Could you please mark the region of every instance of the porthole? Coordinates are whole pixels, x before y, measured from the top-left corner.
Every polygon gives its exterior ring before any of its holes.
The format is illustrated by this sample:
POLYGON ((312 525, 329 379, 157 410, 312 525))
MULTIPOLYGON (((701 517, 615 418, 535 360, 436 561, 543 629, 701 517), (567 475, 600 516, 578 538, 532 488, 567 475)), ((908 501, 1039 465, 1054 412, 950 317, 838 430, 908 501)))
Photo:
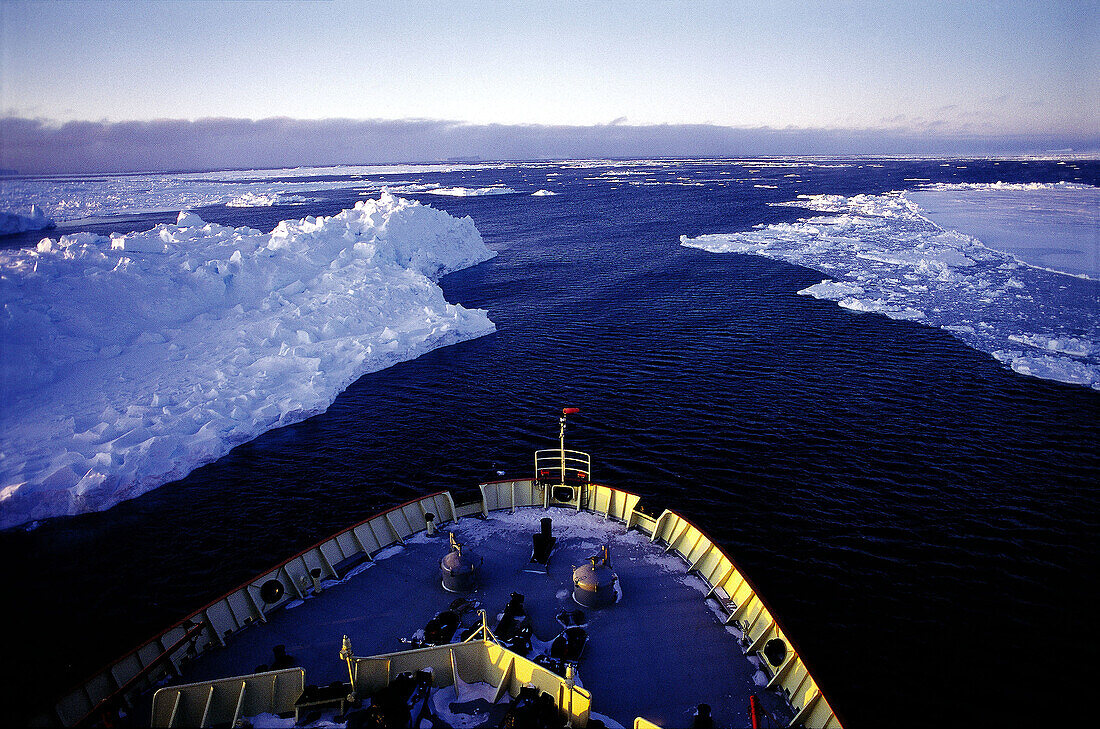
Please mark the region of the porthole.
POLYGON ((781 665, 785 659, 787 654, 787 647, 784 641, 778 638, 771 639, 764 645, 763 652, 764 656, 772 666, 777 667, 781 665))

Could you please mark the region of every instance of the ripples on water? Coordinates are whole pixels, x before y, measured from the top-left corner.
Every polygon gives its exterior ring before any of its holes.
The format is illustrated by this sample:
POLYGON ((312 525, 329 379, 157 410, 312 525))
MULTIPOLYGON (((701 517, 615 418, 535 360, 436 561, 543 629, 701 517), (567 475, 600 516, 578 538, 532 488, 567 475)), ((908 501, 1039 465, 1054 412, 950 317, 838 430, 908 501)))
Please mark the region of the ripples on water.
MULTIPOLYGON (((489 310, 499 332, 361 378, 321 416, 262 436, 184 479, 106 512, 46 522, 33 531, 0 533, 0 549, 10 570, 5 623, 18 638, 4 642, 5 693, 40 697, 67 685, 277 560, 388 505, 443 487, 467 501, 495 466, 526 477, 534 450, 556 443, 556 410, 564 404, 583 407, 569 433, 572 446, 593 452, 595 478, 644 494, 649 504, 676 508, 704 528, 740 562, 781 618, 849 726, 1058 724, 1087 703, 1085 654, 1095 637, 1085 589, 1095 569, 1100 392, 1018 376, 939 330, 850 311, 794 293, 822 279, 815 271, 750 256, 714 255, 678 246, 679 237, 792 220, 806 212, 768 205, 800 194, 880 192, 907 187, 906 176, 969 181, 1100 180, 1098 164, 970 164, 967 172, 943 171, 937 163, 897 162, 878 168, 810 168, 763 170, 753 178, 780 188, 632 186, 586 180, 594 171, 577 169, 547 180, 545 168, 435 174, 444 184, 563 190, 557 197, 422 198, 456 215, 471 214, 498 259, 444 279, 448 299, 489 310)), ((289 211, 215 208, 199 211, 207 220, 268 229, 289 211)), ((328 215, 353 204, 353 193, 331 192, 308 212, 328 215)), ((714 165, 697 165, 652 176, 718 179, 714 165)))

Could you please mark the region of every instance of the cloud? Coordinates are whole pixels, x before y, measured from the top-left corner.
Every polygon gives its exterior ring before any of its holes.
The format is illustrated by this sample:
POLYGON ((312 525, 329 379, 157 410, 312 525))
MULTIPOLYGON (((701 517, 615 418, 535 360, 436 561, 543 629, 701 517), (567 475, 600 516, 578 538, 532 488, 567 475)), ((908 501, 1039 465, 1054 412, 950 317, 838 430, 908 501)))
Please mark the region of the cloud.
POLYGON ((223 118, 114 122, 75 121, 57 125, 46 120, 12 117, 0 118, 0 167, 29 174, 200 170, 433 161, 452 159, 523 159, 678 157, 718 157, 772 155, 918 154, 1010 154, 1056 148, 1100 149, 1100 139, 1081 135, 1039 135, 987 136, 939 131, 912 125, 902 129, 813 129, 739 128, 700 124, 638 126, 621 123, 587 126, 471 124, 429 119, 375 120, 274 118, 255 120, 223 118))
POLYGON ((904 114, 898 114, 890 117, 884 117, 880 120, 883 125, 894 126, 907 124, 910 118, 904 114))

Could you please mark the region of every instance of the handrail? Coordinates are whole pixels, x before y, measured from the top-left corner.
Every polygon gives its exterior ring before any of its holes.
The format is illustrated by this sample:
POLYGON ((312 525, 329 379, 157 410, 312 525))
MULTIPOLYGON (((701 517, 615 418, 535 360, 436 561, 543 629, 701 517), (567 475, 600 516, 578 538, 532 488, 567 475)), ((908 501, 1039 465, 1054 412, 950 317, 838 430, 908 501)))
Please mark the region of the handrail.
MULTIPOLYGON (((253 712, 257 707, 274 714, 293 710, 296 700, 305 688, 305 670, 299 667, 289 668, 166 687, 157 690, 153 697, 151 726, 168 729, 178 725, 219 726, 237 726, 247 704, 252 704, 253 712), (201 721, 195 721, 195 717, 180 716, 181 700, 186 696, 202 698, 205 694, 206 698, 201 721), (237 688, 237 695, 218 695, 218 688, 237 688), (262 704, 255 707, 257 700, 262 704)), ((182 710, 188 710, 185 701, 182 710)))
POLYGON ((591 481, 591 456, 585 452, 567 449, 543 449, 535 452, 535 477, 537 481, 546 478, 575 478, 586 481, 591 481))
POLYGON ((478 639, 364 657, 351 656, 353 688, 357 695, 369 693, 389 683, 393 676, 401 672, 432 667, 432 684, 437 688, 464 683, 486 682, 495 688, 498 700, 506 692, 514 697, 524 685, 533 685, 553 698, 560 715, 571 726, 584 727, 589 721, 592 699, 592 693, 571 679, 562 677, 533 661, 485 637, 478 639))

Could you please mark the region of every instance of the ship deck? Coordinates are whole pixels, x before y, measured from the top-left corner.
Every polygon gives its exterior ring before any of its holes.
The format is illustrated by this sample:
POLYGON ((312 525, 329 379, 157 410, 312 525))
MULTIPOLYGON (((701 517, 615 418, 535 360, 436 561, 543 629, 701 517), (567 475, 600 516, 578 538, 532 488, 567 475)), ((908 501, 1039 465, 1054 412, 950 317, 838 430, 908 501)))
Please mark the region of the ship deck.
MULTIPOLYGON (((439 560, 450 551, 447 531, 484 560, 479 587, 465 597, 486 611, 490 628, 495 625, 512 592, 522 593, 536 640, 532 656, 563 630, 556 617, 563 610, 581 609, 572 599, 572 570, 607 543, 623 595, 615 606, 585 611, 589 641, 578 665, 577 681, 592 693, 593 714, 630 728, 638 715, 665 727, 690 727, 696 704, 707 703, 718 726, 747 726, 749 698, 767 678, 745 654, 737 628, 723 625, 724 612, 713 598, 707 599, 708 583, 691 573, 682 558, 642 533, 601 515, 557 507, 491 511, 487 518, 464 517, 430 537, 422 531, 379 552, 338 580, 324 580, 320 594, 289 602, 224 647, 204 654, 189 665, 182 681, 203 681, 252 673, 272 663, 274 646, 282 644, 315 686, 347 679, 347 667, 339 657, 343 635, 350 636, 356 656, 368 656, 409 649, 400 639, 412 637, 458 596, 441 588, 439 560), (551 516, 556 543, 547 574, 529 573, 532 539, 545 516, 551 516)), ((472 624, 478 617, 473 610, 463 624, 472 624)), ((768 706, 769 711, 784 714, 782 705, 768 706)))

